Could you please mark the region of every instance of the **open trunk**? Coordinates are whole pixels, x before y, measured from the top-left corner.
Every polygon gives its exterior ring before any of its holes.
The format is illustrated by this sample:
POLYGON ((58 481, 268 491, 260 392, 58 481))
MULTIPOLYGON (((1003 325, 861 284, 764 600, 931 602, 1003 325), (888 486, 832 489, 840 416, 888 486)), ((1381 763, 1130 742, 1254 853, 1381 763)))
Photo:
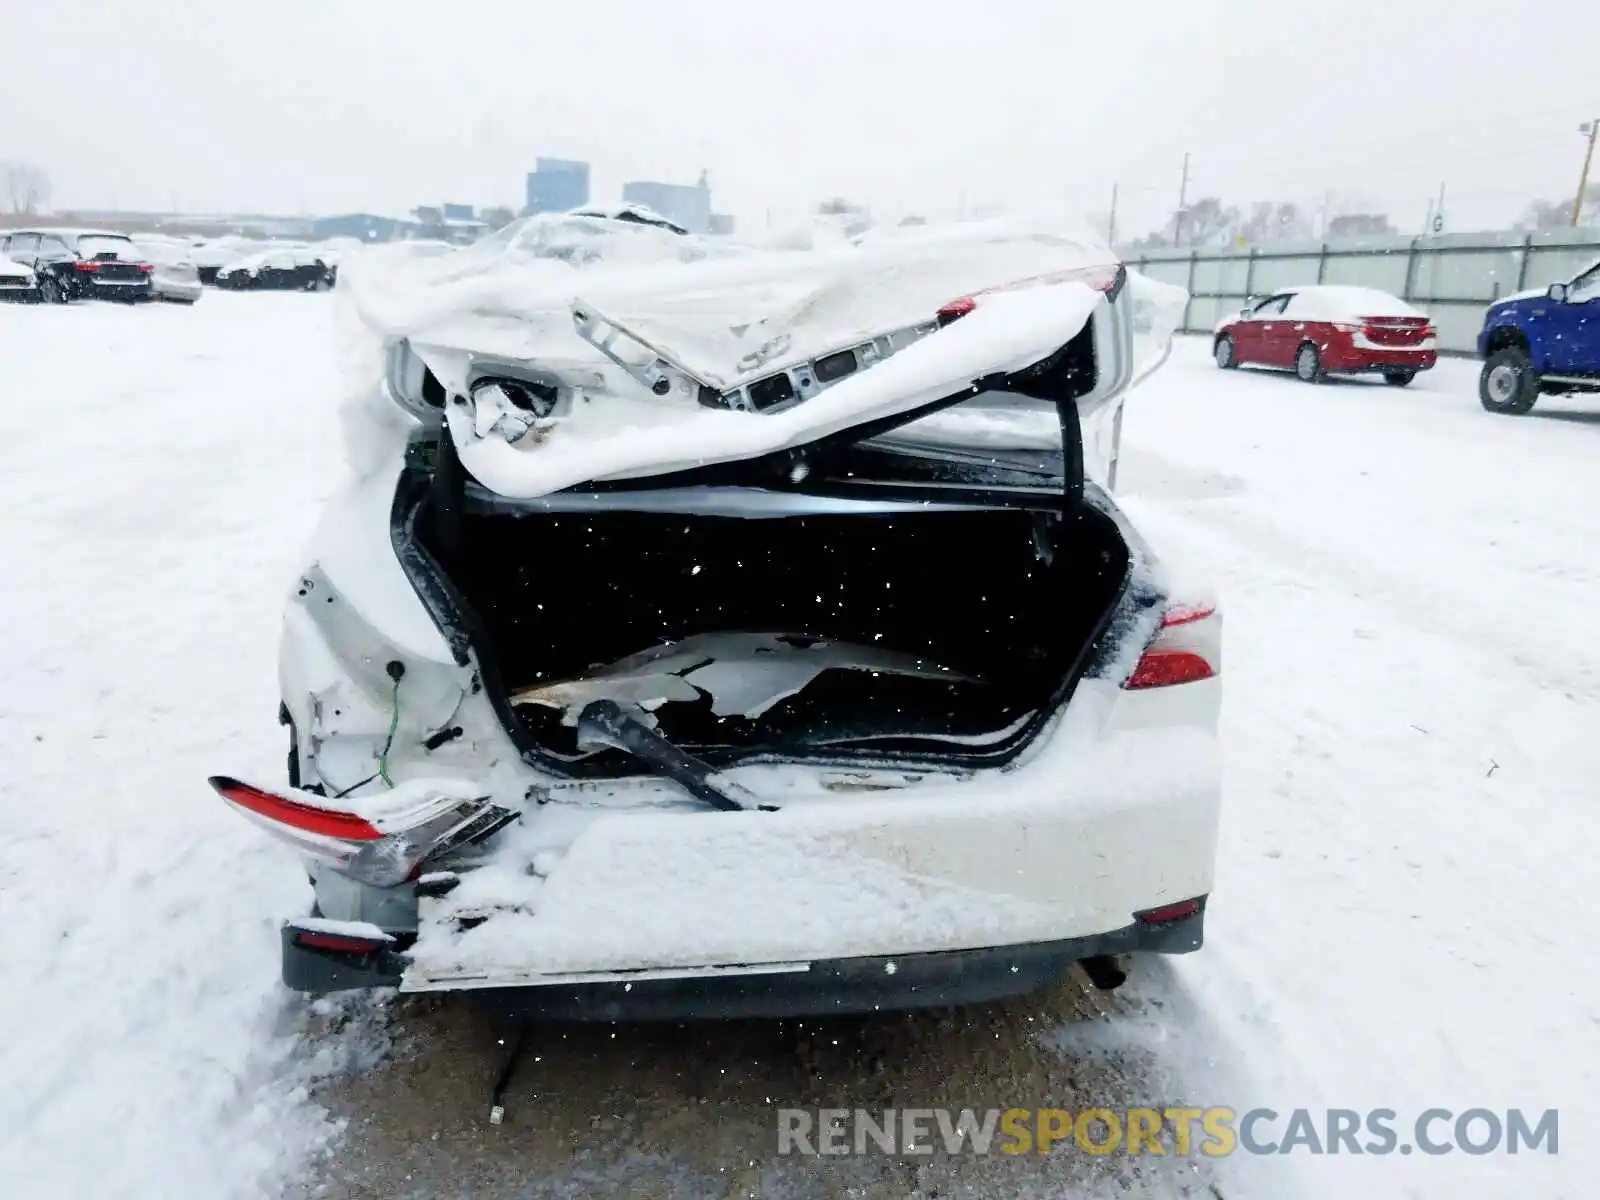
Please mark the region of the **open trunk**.
POLYGON ((1083 488, 1080 459, 1071 453, 937 449, 892 436, 836 447, 805 471, 772 477, 755 463, 681 486, 620 486, 512 501, 466 479, 452 486, 453 457, 412 474, 398 513, 402 558, 434 609, 472 645, 494 700, 518 744, 536 761, 577 775, 636 772, 626 755, 581 744, 576 720, 586 703, 609 698, 645 709, 666 740, 712 764, 756 756, 903 759, 976 764, 1003 760, 1022 747, 1074 686, 1128 579, 1130 552, 1117 524, 1083 488))
POLYGON ((1031 719, 1057 702, 1121 592, 1128 556, 1112 520, 1087 504, 1067 516, 1004 508, 886 512, 868 502, 850 513, 745 517, 672 512, 494 512, 468 504, 461 523, 461 552, 445 558, 487 676, 524 737, 560 759, 579 756, 574 717, 587 700, 611 696, 651 709, 664 737, 712 761, 763 752, 788 756, 855 751, 988 758, 1020 743, 1031 719))
POLYGON ((550 445, 484 458, 491 443, 457 405, 445 428, 416 442, 397 508, 397 549, 420 593, 461 650, 470 645, 502 719, 527 758, 566 774, 637 773, 636 749, 607 745, 580 716, 598 700, 624 705, 661 740, 713 767, 758 756, 993 764, 1018 752, 1073 689, 1129 579, 1130 550, 1106 502, 1086 489, 1079 400, 1112 388, 1089 316, 1100 294, 1080 286, 1041 306, 1042 317, 1001 298, 861 375, 884 394, 838 423, 820 417, 843 405, 850 380, 784 416, 735 416, 751 439, 773 420, 816 424, 746 458, 716 457, 645 478, 608 476, 546 492, 485 484, 515 479, 501 467, 556 462, 550 445), (983 373, 999 337, 1012 337, 1025 365, 983 373), (984 434, 1009 425, 1029 426, 1028 448, 992 448, 984 434), (919 398, 912 408, 899 398, 901 385, 919 398))

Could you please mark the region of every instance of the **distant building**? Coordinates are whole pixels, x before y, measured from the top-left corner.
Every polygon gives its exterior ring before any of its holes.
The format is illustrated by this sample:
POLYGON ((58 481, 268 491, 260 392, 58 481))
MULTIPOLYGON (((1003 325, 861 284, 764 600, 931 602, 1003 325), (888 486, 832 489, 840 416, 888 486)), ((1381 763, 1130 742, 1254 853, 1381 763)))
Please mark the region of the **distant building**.
POLYGON ((451 220, 474 221, 476 217, 474 206, 467 204, 458 204, 446 203, 441 206, 444 219, 451 220))
POLYGON ((398 236, 406 224, 395 218, 363 213, 337 215, 316 219, 311 222, 310 234, 313 238, 320 239, 339 237, 354 237, 366 242, 388 241, 398 236))
POLYGON ((472 211, 471 206, 445 204, 436 206, 419 206, 413 210, 414 225, 407 231, 414 236, 427 239, 446 241, 457 244, 468 244, 481 238, 488 230, 486 223, 470 215, 472 211), (461 212, 465 210, 468 216, 453 216, 451 212, 461 212))
POLYGON ((729 214, 711 213, 709 221, 709 233, 719 236, 731 236, 735 231, 735 218, 729 214))
POLYGON ((492 206, 479 210, 478 217, 490 231, 498 230, 508 225, 516 219, 516 214, 510 207, 492 206))
POLYGON ((527 175, 524 215, 539 213, 559 213, 583 206, 589 202, 590 165, 586 162, 541 157, 536 160, 536 170, 527 175))
POLYGON ((653 181, 639 181, 623 184, 622 197, 625 202, 643 205, 652 209, 694 233, 710 233, 712 226, 711 194, 706 175, 703 171, 699 182, 693 186, 671 184, 653 181))

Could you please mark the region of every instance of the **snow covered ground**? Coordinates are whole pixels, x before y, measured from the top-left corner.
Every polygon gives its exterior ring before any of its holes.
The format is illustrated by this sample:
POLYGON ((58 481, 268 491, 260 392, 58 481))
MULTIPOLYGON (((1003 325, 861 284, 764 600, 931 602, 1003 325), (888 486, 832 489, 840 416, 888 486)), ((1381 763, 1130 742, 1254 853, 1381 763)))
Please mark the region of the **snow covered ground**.
POLYGON ((318 297, 208 295, 193 309, 88 305, 0 309, 0 489, 6 555, 0 647, 0 816, 0 1030, 0 1194, 54 1198, 267 1195, 285 1168, 322 1145, 331 1127, 302 1094, 318 1047, 293 1036, 308 1015, 278 990, 274 915, 303 905, 308 889, 296 867, 209 796, 205 776, 236 759, 241 769, 282 770, 275 679, 276 626, 298 546, 310 533, 318 499, 341 464, 338 445, 320 436, 334 399, 325 305, 318 297))
POLYGON ((1558 1157, 1291 1159, 1300 1185, 1333 1195, 1445 1195, 1590 1195, 1597 1163, 1583 1100, 1600 1092, 1600 980, 1591 939, 1597 905, 1586 862, 1600 828, 1600 648, 1592 616, 1600 591, 1600 403, 1545 399, 1527 419, 1492 417, 1476 403, 1476 363, 1448 360, 1405 391, 1359 381, 1310 387, 1283 375, 1217 371, 1191 341, 1127 419, 1129 504, 1147 530, 1193 555, 1213 576, 1226 604, 1223 740, 1227 772, 1220 879, 1205 952, 1177 966, 1187 1018, 1161 1031, 1188 1046, 1175 1055, 1193 1068, 1196 1050, 1217 1074, 1184 1074, 1199 1104, 1235 1084, 1278 1109, 1388 1107, 1413 1116, 1427 1108, 1561 1108, 1564 1139, 1558 1157))
MULTIPOLYGON (((1188 341, 1129 409, 1123 490, 1142 527, 1210 573, 1226 601, 1226 806, 1220 878, 1202 954, 1146 967, 1124 993, 1040 1023, 1041 1006, 918 1026, 912 1054, 888 1036, 864 1059, 806 1068, 811 1105, 918 1104, 962 1090, 962 1103, 1087 1106, 1148 1103, 1397 1110, 1403 1122, 1426 1108, 1562 1109, 1560 1155, 1233 1159, 1193 1169, 1052 1157, 909 1172, 841 1160, 771 1162, 771 1064, 755 1064, 745 1110, 719 1110, 759 1139, 738 1171, 773 1194, 882 1193, 1169 1194, 1193 1182, 1222 1196, 1587 1196, 1599 1166, 1582 1103, 1600 1092, 1600 992, 1589 850, 1600 831, 1600 651, 1593 614, 1600 591, 1600 403, 1546 401, 1521 420, 1489 416, 1475 401, 1475 364, 1447 361, 1408 390, 1213 369, 1203 344, 1188 341), (886 1092, 884 1058, 917 1057, 916 1094, 886 1092)), ((307 890, 292 860, 222 807, 203 780, 219 769, 270 776, 282 759, 274 665, 278 613, 300 547, 341 467, 326 296, 208 294, 196 308, 0 308, 0 502, 7 555, 0 598, 0 963, 0 1194, 39 1197, 271 1196, 307 1173, 343 1195, 581 1195, 619 1176, 588 1173, 610 1134, 590 1107, 559 1115, 593 1144, 534 1146, 517 1113, 583 1089, 544 1080, 496 1137, 485 1137, 480 1106, 455 1114, 437 1100, 457 1085, 481 1102, 495 1064, 493 1039, 437 1033, 430 1012, 302 1003, 278 985, 275 917, 303 909, 307 890), (371 1065, 391 1030, 412 1046, 388 1066, 371 1065), (317 1084, 354 1068, 357 1086, 317 1084)), ((714 1027, 690 1042, 641 1034, 598 1075, 610 1103, 660 1104, 665 1149, 632 1162, 626 1181, 663 1194, 702 1145, 724 1147, 680 1082, 716 1060, 714 1027)), ((726 1053, 766 1054, 744 1031, 726 1053)))

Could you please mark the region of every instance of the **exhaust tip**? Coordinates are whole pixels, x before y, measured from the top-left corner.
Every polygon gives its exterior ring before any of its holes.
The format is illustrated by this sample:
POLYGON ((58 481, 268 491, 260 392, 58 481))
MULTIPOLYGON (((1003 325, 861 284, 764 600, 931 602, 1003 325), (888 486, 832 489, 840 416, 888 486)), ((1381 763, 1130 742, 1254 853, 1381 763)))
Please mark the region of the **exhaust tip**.
POLYGON ((1101 955, 1080 960, 1079 964, 1092 985, 1098 990, 1111 991, 1121 986, 1127 980, 1127 972, 1114 956, 1101 955))

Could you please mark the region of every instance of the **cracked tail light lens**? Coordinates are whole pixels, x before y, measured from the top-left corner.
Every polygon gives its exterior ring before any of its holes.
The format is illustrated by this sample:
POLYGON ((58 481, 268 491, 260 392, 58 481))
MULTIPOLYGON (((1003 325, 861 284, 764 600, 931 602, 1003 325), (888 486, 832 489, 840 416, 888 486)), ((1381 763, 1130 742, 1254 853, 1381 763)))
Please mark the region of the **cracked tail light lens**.
POLYGON ((318 803, 322 798, 305 792, 287 796, 223 776, 213 776, 209 783, 227 803, 270 835, 360 881, 378 887, 394 887, 413 877, 424 860, 459 846, 486 839, 517 817, 514 811, 496 806, 488 796, 464 799, 457 795, 424 795, 390 810, 388 817, 369 817, 318 803))
POLYGON ((248 815, 266 820, 299 832, 342 841, 363 842, 380 840, 385 835, 367 820, 349 812, 314 806, 286 798, 227 777, 211 778, 210 783, 222 798, 248 815))
POLYGON ((1212 678, 1220 674, 1220 614, 1212 604, 1172 603, 1166 609, 1160 626, 1122 687, 1126 690, 1145 690, 1179 685, 1212 678))

